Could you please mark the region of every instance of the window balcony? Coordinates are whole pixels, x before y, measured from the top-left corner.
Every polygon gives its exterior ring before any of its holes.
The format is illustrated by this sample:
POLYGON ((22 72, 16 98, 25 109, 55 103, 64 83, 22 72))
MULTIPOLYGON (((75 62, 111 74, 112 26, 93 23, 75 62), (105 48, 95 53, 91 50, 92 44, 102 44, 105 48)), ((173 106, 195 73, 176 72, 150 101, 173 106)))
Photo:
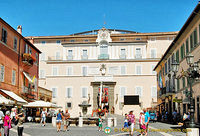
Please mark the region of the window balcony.
POLYGON ((60 56, 48 56, 48 61, 55 60, 62 60, 62 57, 60 56))
POLYGON ((100 54, 98 57, 99 60, 105 60, 109 59, 109 55, 107 54, 100 54))
POLYGON ((83 60, 88 60, 88 55, 82 55, 81 58, 83 60))
POLYGON ((126 55, 120 55, 119 58, 122 59, 126 59, 126 55))
POLYGON ((142 58, 142 54, 136 54, 135 57, 137 59, 141 59, 142 58))
POLYGON ((67 58, 66 56, 67 60, 73 60, 73 56, 67 56, 67 58))
POLYGON ((36 61, 35 57, 34 57, 30 54, 24 53, 22 57, 22 59, 23 63, 24 63, 28 65, 34 65, 32 64, 36 61))

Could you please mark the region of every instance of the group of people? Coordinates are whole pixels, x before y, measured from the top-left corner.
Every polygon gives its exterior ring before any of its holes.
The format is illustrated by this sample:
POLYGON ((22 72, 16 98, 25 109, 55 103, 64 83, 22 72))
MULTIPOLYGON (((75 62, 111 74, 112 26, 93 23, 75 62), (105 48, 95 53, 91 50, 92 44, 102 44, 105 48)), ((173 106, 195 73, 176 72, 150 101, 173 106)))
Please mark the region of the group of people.
MULTIPOLYGON (((149 112, 144 109, 144 110, 141 111, 139 117, 139 127, 141 130, 141 134, 147 136, 148 125, 149 123, 150 117, 149 112)), ((129 114, 125 114, 124 125, 123 129, 128 129, 130 133, 130 135, 133 135, 134 128, 136 123, 136 119, 134 113, 133 115, 133 111, 130 111, 129 114)))
POLYGON ((1 132, 4 127, 4 136, 9 136, 9 131, 13 126, 11 125, 16 125, 17 127, 18 136, 22 136, 24 127, 23 124, 25 120, 24 114, 24 110, 23 109, 19 110, 19 114, 18 111, 16 108, 14 108, 11 110, 11 114, 10 111, 6 111, 5 114, 5 116, 2 110, 1 109, 0 107, 0 136, 1 136, 1 132))
POLYGON ((56 120, 57 132, 60 132, 61 130, 61 123, 63 122, 64 127, 64 131, 69 131, 68 129, 69 123, 70 113, 69 113, 67 108, 64 114, 59 108, 58 114, 57 112, 56 116, 56 120))

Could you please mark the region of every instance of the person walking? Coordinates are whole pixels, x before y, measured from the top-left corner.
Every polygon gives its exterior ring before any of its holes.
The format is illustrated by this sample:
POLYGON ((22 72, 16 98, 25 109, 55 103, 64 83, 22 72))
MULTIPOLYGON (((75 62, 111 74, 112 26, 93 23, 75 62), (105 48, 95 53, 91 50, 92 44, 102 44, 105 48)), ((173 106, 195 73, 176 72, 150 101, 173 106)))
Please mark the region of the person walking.
POLYGON ((98 122, 99 124, 99 130, 97 131, 102 131, 102 118, 100 114, 99 116, 98 122))
POLYGON ((56 120, 57 128, 57 132, 60 132, 61 126, 61 124, 63 117, 61 110, 59 108, 59 112, 57 113, 56 120))
POLYGON ((177 111, 175 111, 177 110, 173 111, 172 115, 173 117, 173 124, 176 124, 177 115, 177 111))
POLYGON ((144 108, 144 112, 145 120, 144 121, 146 129, 145 130, 145 136, 147 136, 148 132, 148 126, 150 118, 150 116, 149 112, 145 109, 144 108))
POLYGON ((139 123, 139 127, 141 131, 141 135, 142 135, 146 134, 144 132, 146 128, 144 121, 145 121, 145 118, 143 110, 141 112, 140 110, 139 123))
POLYGON ((46 125, 46 121, 47 113, 45 108, 43 108, 43 111, 41 113, 41 122, 44 124, 41 126, 45 126, 46 125))
POLYGON ((130 134, 131 135, 133 136, 134 127, 135 123, 135 114, 134 116, 133 111, 130 111, 128 117, 128 122, 130 134))
POLYGON ((124 125, 123 129, 128 129, 128 116, 126 112, 124 121, 124 125))
POLYGON ((1 111, 1 106, 0 108, 0 136, 1 136, 1 132, 3 128, 3 126, 4 114, 2 110, 1 111))
POLYGON ((11 128, 11 124, 10 111, 6 111, 6 116, 4 118, 4 136, 9 136, 9 129, 11 128))
POLYGON ((19 114, 16 115, 16 120, 18 120, 17 126, 18 136, 22 136, 23 135, 23 131, 24 127, 23 124, 25 120, 24 113, 23 109, 19 114))
POLYGON ((11 117, 11 122, 14 123, 15 123, 15 119, 16 115, 15 108, 12 108, 11 110, 10 119, 11 117))
POLYGON ((64 131, 67 131, 65 130, 70 131, 68 130, 69 122, 70 115, 67 108, 66 111, 64 114, 64 131))

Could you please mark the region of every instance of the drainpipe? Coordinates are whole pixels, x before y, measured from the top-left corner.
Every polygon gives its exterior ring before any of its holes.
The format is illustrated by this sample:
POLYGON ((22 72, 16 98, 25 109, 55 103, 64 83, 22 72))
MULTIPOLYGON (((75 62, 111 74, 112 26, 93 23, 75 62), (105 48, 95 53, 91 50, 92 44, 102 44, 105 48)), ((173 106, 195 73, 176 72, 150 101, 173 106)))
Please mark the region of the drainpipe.
POLYGON ((18 94, 21 94, 19 93, 20 91, 20 80, 19 82, 20 78, 19 79, 20 76, 20 60, 21 56, 20 55, 21 51, 20 53, 21 47, 20 49, 21 45, 20 46, 21 37, 19 40, 19 44, 18 57, 18 94))

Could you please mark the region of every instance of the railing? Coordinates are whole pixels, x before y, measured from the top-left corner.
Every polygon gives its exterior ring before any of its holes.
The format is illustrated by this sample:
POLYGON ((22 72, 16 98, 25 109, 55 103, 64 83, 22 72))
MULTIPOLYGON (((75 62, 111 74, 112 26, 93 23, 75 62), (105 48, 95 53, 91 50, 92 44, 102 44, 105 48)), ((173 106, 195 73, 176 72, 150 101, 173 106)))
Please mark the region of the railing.
POLYGON ((83 60, 88 60, 88 55, 82 55, 81 58, 83 60))
POLYGON ((24 53, 22 57, 23 64, 24 63, 25 63, 29 65, 33 65, 33 61, 34 62, 37 60, 30 54, 24 53))
POLYGON ((126 59, 126 55, 120 55, 119 58, 122 59, 126 59))
POLYGON ((135 58, 138 59, 142 58, 142 54, 137 54, 136 53, 135 58))
POLYGON ((100 54, 98 57, 99 60, 104 60, 109 59, 109 55, 107 54, 100 54))
POLYGON ((67 58, 66 56, 67 60, 73 60, 73 56, 67 56, 67 58))
POLYGON ((23 91, 24 93, 28 93, 28 89, 29 91, 28 87, 24 86, 23 87, 23 91))
POLYGON ((62 60, 62 56, 48 56, 48 60, 62 60))

